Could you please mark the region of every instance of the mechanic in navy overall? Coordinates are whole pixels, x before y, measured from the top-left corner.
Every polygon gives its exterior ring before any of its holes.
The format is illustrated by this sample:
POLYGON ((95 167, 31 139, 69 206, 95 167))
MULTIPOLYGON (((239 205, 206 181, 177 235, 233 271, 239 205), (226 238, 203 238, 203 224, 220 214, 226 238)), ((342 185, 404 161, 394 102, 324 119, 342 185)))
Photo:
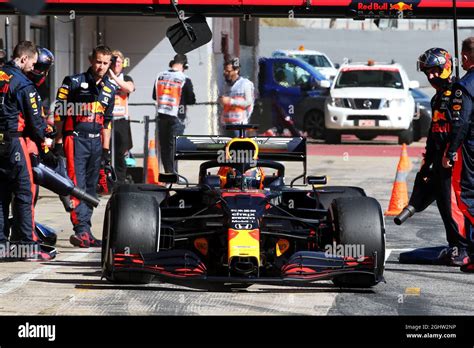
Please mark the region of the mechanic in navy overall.
MULTIPOLYGON (((453 85, 450 105, 453 120, 450 141, 445 157, 443 157, 443 167, 453 169, 453 185, 455 190, 456 198, 465 218, 466 232, 465 236, 470 245, 469 253, 472 254, 474 214, 474 128, 472 124, 474 120, 473 100, 474 96, 474 36, 464 40, 462 44, 462 63, 463 69, 467 71, 461 80, 453 85)), ((466 256, 466 264, 470 261, 466 256)))
POLYGON ((438 208, 444 224, 449 247, 442 252, 440 256, 448 265, 459 266, 465 264, 467 254, 466 227, 463 214, 454 195, 454 191, 451 168, 444 168, 441 162, 449 142, 451 123, 451 112, 449 106, 451 93, 453 64, 451 55, 445 50, 441 48, 431 48, 422 54, 418 59, 417 69, 426 74, 427 80, 437 90, 431 101, 432 113, 432 120, 427 139, 425 156, 420 171, 426 177, 430 177, 435 188, 435 195, 438 208))
POLYGON ((186 105, 191 105, 196 103, 195 96, 191 79, 184 74, 184 70, 188 69, 188 63, 186 55, 177 53, 169 64, 170 69, 159 74, 154 85, 152 98, 156 101, 158 116, 158 133, 161 158, 165 173, 171 173, 175 172, 173 156, 174 138, 178 135, 183 135, 185 127, 184 122, 186 115, 186 105))
MULTIPOLYGON (((95 197, 101 162, 110 164, 111 158, 109 149, 111 132, 111 123, 114 104, 116 85, 112 83, 107 74, 111 62, 112 52, 107 46, 99 46, 94 49, 90 58, 91 66, 87 72, 66 77, 58 91, 55 112, 55 119, 58 132, 55 149, 58 154, 64 153, 66 158, 68 175, 76 186, 95 197)), ((72 197, 75 208, 71 211, 71 219, 75 234, 70 237, 71 244, 82 248, 95 247, 101 247, 101 241, 94 237, 91 230, 92 225, 91 221, 93 207, 72 197)))
POLYGON ((231 131, 225 130, 225 126, 231 124, 247 124, 254 108, 254 84, 249 80, 240 76, 240 69, 241 67, 239 58, 229 58, 224 63, 224 75, 225 81, 223 89, 219 98, 219 103, 222 109, 221 112, 220 121, 221 129, 220 134, 225 136, 238 137, 240 133, 237 131, 231 131))
POLYGON ((29 255, 24 255, 27 260, 50 260, 53 256, 42 252, 33 239, 34 231, 34 196, 36 188, 33 182, 32 166, 27 146, 27 137, 34 141, 43 156, 48 151, 42 148, 46 136, 50 136, 47 125, 42 116, 42 105, 41 100, 34 84, 26 75, 33 70, 38 58, 37 46, 29 41, 22 41, 13 50, 13 60, 5 64, 0 71, 0 243, 4 252, 7 244, 6 236, 9 229, 9 207, 13 194, 15 198, 13 204, 13 225, 10 243, 18 246, 27 244, 36 246, 29 255))

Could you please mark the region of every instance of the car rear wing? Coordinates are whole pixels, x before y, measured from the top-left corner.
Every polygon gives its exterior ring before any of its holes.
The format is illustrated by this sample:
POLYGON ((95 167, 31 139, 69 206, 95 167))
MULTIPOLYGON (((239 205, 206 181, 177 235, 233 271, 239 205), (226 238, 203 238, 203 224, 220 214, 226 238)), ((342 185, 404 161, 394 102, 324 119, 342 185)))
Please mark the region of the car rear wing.
MULTIPOLYGON (((306 162, 306 138, 300 137, 278 137, 258 136, 249 138, 257 143, 259 150, 259 159, 281 161, 306 162)), ((175 143, 175 160, 217 160, 221 151, 224 151, 226 144, 233 138, 218 136, 177 136, 175 143)))
MULTIPOLYGON (((281 137, 257 136, 248 138, 257 143, 259 149, 258 158, 262 160, 287 161, 290 162, 302 162, 304 173, 296 178, 295 180, 302 177, 305 184, 307 167, 306 160, 307 155, 306 142, 306 138, 302 137, 281 137)), ((225 151, 226 144, 233 139, 231 137, 215 136, 187 136, 177 136, 175 139, 175 153, 174 157, 176 161, 185 160, 218 160, 219 156, 225 151)))

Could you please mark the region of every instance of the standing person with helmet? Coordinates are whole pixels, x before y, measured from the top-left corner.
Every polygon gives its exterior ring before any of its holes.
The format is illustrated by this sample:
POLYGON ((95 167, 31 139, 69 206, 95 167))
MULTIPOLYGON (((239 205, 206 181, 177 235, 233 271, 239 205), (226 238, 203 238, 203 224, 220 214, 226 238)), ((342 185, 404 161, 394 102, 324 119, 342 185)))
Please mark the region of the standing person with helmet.
POLYGON ((474 37, 470 37, 463 40, 461 53, 462 57, 462 67, 467 73, 457 82, 453 86, 450 107, 452 114, 453 121, 450 142, 443 160, 443 166, 446 168, 452 168, 453 174, 453 183, 455 188, 456 198, 465 217, 466 233, 466 238, 470 245, 471 258, 470 262, 474 262, 473 252, 474 236, 473 226, 474 222, 474 130, 473 126, 474 120, 473 100, 474 98, 474 37))
MULTIPOLYGON (((110 163, 111 157, 109 149, 111 132, 111 125, 116 86, 111 82, 107 74, 112 58, 112 51, 106 46, 98 46, 93 50, 90 67, 86 72, 76 75, 66 77, 58 90, 55 113, 55 119, 57 126, 57 133, 55 150, 58 154, 65 153, 67 165, 67 172, 74 184, 96 198, 96 190, 101 162, 110 163)), ((101 241, 94 237, 91 230, 92 225, 91 220, 93 211, 93 207, 72 197, 74 208, 71 212, 71 219, 75 234, 70 237, 71 244, 82 248, 95 247, 101 247, 101 241)))
POLYGON ((183 135, 185 127, 184 122, 186 115, 186 106, 191 105, 196 103, 195 96, 191 79, 184 74, 184 70, 188 69, 188 63, 186 55, 177 53, 169 64, 170 69, 159 74, 154 85, 152 98, 156 101, 158 116, 158 133, 161 157, 165 173, 171 173, 175 172, 173 154, 174 138, 178 135, 183 135))
POLYGON ((239 58, 232 58, 226 60, 224 63, 224 74, 225 82, 219 98, 219 103, 222 108, 220 118, 221 134, 225 136, 238 137, 239 133, 238 131, 226 131, 224 126, 232 124, 247 124, 254 108, 254 84, 249 80, 240 76, 240 62, 239 58))
POLYGON ((12 61, 6 63, 0 71, 0 94, 1 99, 0 110, 0 244, 5 246, 9 228, 8 215, 12 195, 16 195, 13 204, 13 227, 10 242, 16 245, 23 245, 34 246, 32 252, 24 258, 35 260, 50 260, 55 256, 44 252, 34 240, 34 197, 36 188, 33 182, 32 166, 27 145, 27 137, 34 141, 44 159, 48 152, 47 148, 43 147, 45 137, 52 136, 41 114, 42 105, 41 100, 33 83, 26 75, 33 71, 38 59, 38 53, 36 45, 29 41, 22 41, 14 49, 12 61))
POLYGON ((452 176, 452 169, 444 168, 442 164, 444 155, 449 145, 452 122, 452 112, 449 107, 451 97, 453 64, 451 55, 445 50, 441 48, 431 48, 422 54, 418 59, 418 70, 424 72, 431 85, 435 88, 436 92, 431 101, 432 111, 432 120, 427 139, 425 155, 420 171, 424 177, 431 179, 432 185, 436 189, 434 193, 439 211, 444 224, 449 247, 441 253, 440 258, 450 265, 461 265, 466 262, 467 252, 466 230, 470 226, 465 224, 465 220, 458 202, 455 197, 456 188, 452 176))
POLYGON ((117 90, 115 96, 115 100, 113 114, 113 150, 114 162, 117 179, 116 184, 124 184, 126 176, 126 164, 125 157, 128 151, 133 147, 130 124, 129 117, 129 110, 128 103, 129 95, 135 91, 135 86, 132 78, 128 75, 123 75, 124 62, 125 58, 122 52, 115 49, 112 53, 114 58, 114 62, 109 71, 109 75, 112 83, 116 84, 117 90))

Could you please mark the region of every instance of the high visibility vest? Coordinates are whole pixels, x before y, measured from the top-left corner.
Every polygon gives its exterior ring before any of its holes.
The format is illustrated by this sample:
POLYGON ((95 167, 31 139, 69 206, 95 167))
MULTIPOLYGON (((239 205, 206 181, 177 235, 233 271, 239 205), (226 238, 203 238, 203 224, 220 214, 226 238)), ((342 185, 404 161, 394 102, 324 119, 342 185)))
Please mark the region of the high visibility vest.
POLYGON ((174 116, 178 115, 182 92, 183 87, 186 80, 186 76, 183 72, 171 70, 160 73, 157 79, 155 87, 156 91, 157 111, 160 113, 174 116))
MULTIPOLYGON (((125 92, 120 89, 116 91, 114 104, 113 115, 115 117, 128 117, 129 113, 128 112, 128 93, 125 92)), ((122 72, 118 77, 118 78, 123 80, 124 79, 124 75, 122 72)), ((116 84, 115 81, 111 81, 115 84, 116 84)))
MULTIPOLYGON (((249 106, 229 105, 231 104, 224 105, 223 110, 221 117, 221 124, 228 124, 247 123, 253 110, 253 102, 249 106)), ((230 88, 229 90, 227 85, 223 96, 227 96, 235 100, 245 100, 245 87, 247 84, 251 84, 252 94, 254 89, 253 84, 250 80, 240 77, 230 88)))

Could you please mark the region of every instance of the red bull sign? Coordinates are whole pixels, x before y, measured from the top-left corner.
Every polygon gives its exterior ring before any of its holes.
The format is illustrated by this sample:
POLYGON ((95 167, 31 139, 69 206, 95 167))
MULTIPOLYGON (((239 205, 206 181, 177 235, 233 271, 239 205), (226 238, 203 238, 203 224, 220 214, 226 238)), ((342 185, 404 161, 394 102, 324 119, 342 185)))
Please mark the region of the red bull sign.
POLYGON ((357 12, 357 16, 365 18, 414 18, 414 9, 417 5, 419 1, 413 2, 392 2, 386 1, 382 2, 374 1, 370 2, 362 0, 357 1, 352 1, 351 7, 355 8, 357 12))
POLYGON ((413 5, 408 5, 403 2, 398 2, 398 3, 390 5, 390 10, 400 11, 404 11, 408 10, 412 11, 413 9, 413 5))

